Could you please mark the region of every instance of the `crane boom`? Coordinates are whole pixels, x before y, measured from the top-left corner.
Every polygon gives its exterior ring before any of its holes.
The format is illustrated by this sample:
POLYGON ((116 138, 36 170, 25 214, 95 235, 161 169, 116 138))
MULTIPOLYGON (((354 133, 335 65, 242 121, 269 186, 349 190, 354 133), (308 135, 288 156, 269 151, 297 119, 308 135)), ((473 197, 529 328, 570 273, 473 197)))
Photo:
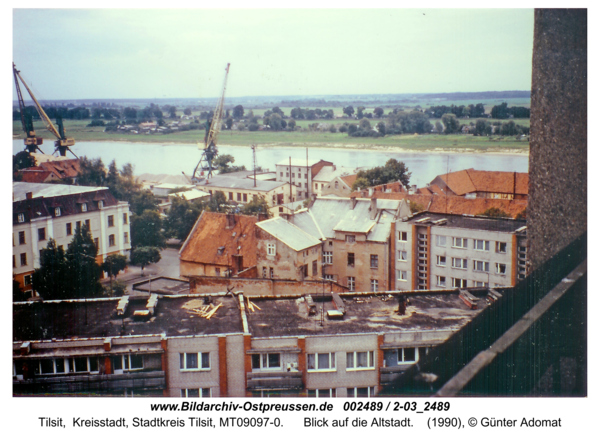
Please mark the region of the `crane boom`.
POLYGON ((37 111, 46 127, 57 139, 55 143, 55 154, 58 150, 61 156, 65 156, 68 149, 76 158, 77 156, 68 148, 76 143, 73 138, 68 138, 60 133, 55 127, 32 92, 23 79, 13 63, 13 68, 15 77, 18 77, 27 90, 35 105, 37 111))
POLYGON ((192 181, 196 183, 203 179, 205 171, 207 180, 212 176, 213 166, 213 161, 218 155, 217 143, 219 134, 221 129, 222 117, 224 106, 226 87, 230 64, 229 62, 226 67, 222 93, 217 103, 210 126, 207 122, 203 149, 199 143, 198 147, 203 150, 201 158, 194 170, 192 176, 192 181))
POLYGON ((26 149, 31 153, 37 150, 43 153, 43 152, 39 147, 39 145, 43 144, 43 139, 36 136, 33 126, 33 122, 30 115, 26 114, 26 110, 18 78, 18 72, 14 63, 13 64, 13 71, 19 107, 21 121, 23 130, 26 135, 24 142, 26 149))

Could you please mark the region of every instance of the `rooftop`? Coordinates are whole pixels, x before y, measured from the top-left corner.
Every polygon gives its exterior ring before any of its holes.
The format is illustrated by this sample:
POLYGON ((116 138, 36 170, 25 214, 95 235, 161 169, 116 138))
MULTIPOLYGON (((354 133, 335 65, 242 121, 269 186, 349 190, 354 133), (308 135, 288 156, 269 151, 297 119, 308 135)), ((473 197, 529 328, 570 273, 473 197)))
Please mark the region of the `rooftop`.
POLYGON ((525 173, 476 170, 472 168, 463 170, 440 175, 437 177, 444 181, 455 194, 461 196, 467 193, 476 192, 505 193, 528 194, 529 173, 525 173))
POLYGON ((197 187, 202 190, 221 189, 229 189, 247 190, 268 192, 289 183, 281 181, 264 181, 257 179, 255 188, 254 184, 254 180, 252 179, 236 176, 232 176, 228 173, 223 175, 218 175, 214 176, 208 180, 202 181, 197 187))
POLYGON ((265 298, 254 297, 250 300, 261 309, 247 315, 250 333, 257 337, 315 335, 332 335, 358 333, 372 333, 402 331, 457 330, 466 324, 487 306, 485 298, 489 289, 469 289, 469 292, 479 298, 477 309, 470 309, 459 297, 458 290, 439 292, 424 292, 364 294, 343 293, 339 295, 342 300, 346 312, 342 320, 329 320, 326 311, 337 309, 329 294, 322 297, 312 295, 317 311, 316 315, 309 315, 305 298, 265 298), (397 315, 399 295, 409 297, 405 315, 397 315), (322 327, 321 325, 321 310, 325 311, 322 327))
POLYGON ((99 191, 109 189, 106 187, 92 187, 68 185, 20 182, 13 182, 13 202, 18 201, 25 200, 28 192, 32 193, 34 198, 42 197, 46 198, 99 191))
POLYGON ((200 317, 184 307, 196 307, 202 305, 202 297, 186 295, 187 296, 159 297, 154 316, 144 319, 139 319, 132 314, 137 310, 146 310, 148 297, 129 297, 129 302, 123 318, 117 315, 118 298, 17 303, 13 305, 13 341, 40 340, 119 336, 159 334, 163 333, 169 336, 204 335, 244 332, 236 297, 215 296, 211 297, 214 306, 222 305, 210 320, 200 317))
POLYGON ((520 228, 526 226, 526 220, 521 220, 498 218, 494 218, 472 217, 459 215, 445 214, 440 214, 428 212, 422 212, 405 221, 412 224, 429 217, 429 221, 419 222, 417 224, 426 225, 431 225, 434 220, 447 219, 442 227, 469 229, 491 231, 506 232, 510 233, 514 232, 520 228))
POLYGON ((339 177, 351 175, 355 175, 356 171, 352 168, 345 167, 339 166, 325 166, 314 176, 313 181, 328 182, 332 181, 334 178, 339 177))
POLYGON ((226 266, 232 266, 231 256, 238 253, 243 255, 244 266, 254 266, 256 262, 256 251, 257 245, 254 225, 257 221, 257 216, 229 215, 204 211, 199 218, 180 251, 180 261, 226 266), (228 215, 234 222, 233 226, 228 227, 228 215))
MULTIPOLYGON (((308 159, 310 160, 296 158, 292 158, 291 161, 291 165, 293 166, 302 167, 306 167, 308 162, 309 167, 314 165, 323 160, 318 159, 308 159)), ((290 162, 289 158, 281 161, 276 164, 278 166, 289 166, 290 162)))
POLYGON ((309 234, 293 224, 280 217, 275 218, 260 222, 255 225, 273 236, 288 246, 296 251, 301 251, 319 244, 321 243, 320 239, 309 234))

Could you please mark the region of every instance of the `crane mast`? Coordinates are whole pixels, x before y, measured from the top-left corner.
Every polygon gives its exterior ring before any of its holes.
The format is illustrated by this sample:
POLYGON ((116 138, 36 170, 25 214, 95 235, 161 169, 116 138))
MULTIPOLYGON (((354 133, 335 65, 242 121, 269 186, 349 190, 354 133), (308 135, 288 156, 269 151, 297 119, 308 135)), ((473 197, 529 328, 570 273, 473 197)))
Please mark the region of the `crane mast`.
POLYGON ((213 116, 212 121, 206 121, 206 130, 203 148, 199 143, 198 147, 203 150, 201 158, 194 170, 192 176, 192 182, 197 183, 205 177, 207 179, 212 176, 213 166, 213 161, 218 157, 218 152, 217 143, 222 124, 222 117, 224 106, 226 87, 230 64, 228 63, 225 70, 225 76, 221 96, 217 103, 213 116))
POLYGON ((33 125, 33 121, 31 115, 26 113, 26 109, 19 84, 18 77, 19 71, 15 69, 17 68, 13 62, 13 72, 15 83, 23 131, 25 132, 26 136, 24 142, 26 149, 30 154, 38 150, 42 153, 44 152, 38 146, 44 143, 42 137, 37 137, 33 125))
POLYGON ((59 131, 55 128, 52 122, 43 109, 28 86, 23 79, 13 62, 13 71, 15 76, 15 80, 17 84, 17 89, 19 90, 17 78, 20 80, 28 92, 35 105, 37 112, 44 123, 47 130, 51 132, 57 139, 55 142, 55 149, 54 153, 59 152, 61 156, 66 156, 66 152, 69 151, 77 158, 76 154, 69 148, 75 144, 74 139, 66 137, 64 128, 62 124, 62 118, 58 119, 59 131))

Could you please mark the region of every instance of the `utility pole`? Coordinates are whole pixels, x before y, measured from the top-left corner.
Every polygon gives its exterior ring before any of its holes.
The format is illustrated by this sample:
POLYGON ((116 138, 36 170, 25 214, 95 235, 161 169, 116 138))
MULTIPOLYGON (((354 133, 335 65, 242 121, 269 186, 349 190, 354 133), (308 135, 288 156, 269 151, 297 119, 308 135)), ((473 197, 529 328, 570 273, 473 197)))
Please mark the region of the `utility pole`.
POLYGON ((292 176, 291 178, 292 173, 291 160, 291 155, 289 158, 289 180, 290 188, 289 201, 290 203, 293 202, 292 197, 292 176))
POLYGON ((252 145, 251 148, 253 152, 253 160, 254 178, 254 187, 256 187, 256 145, 252 145))
POLYGON ((308 154, 308 148, 306 148, 306 168, 307 166, 306 175, 307 195, 306 194, 307 199, 310 199, 310 187, 312 183, 312 179, 311 181, 308 176, 309 174, 308 154))

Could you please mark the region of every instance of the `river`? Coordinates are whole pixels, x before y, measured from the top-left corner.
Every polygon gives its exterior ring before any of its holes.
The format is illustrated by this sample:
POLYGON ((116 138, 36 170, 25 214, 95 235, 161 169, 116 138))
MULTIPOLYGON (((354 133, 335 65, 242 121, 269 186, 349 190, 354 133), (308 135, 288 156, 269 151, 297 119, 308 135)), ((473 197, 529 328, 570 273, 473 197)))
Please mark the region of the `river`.
MULTIPOLYGON (((331 148, 308 148, 309 159, 320 159, 331 161, 336 165, 354 168, 382 166, 390 157, 405 162, 411 174, 411 183, 423 187, 438 175, 451 171, 473 168, 482 170, 528 172, 529 154, 459 153, 431 153, 331 148)), ((72 149, 77 155, 92 158, 100 157, 107 166, 114 158, 119 166, 128 163, 133 163, 136 174, 148 173, 180 175, 182 171, 190 177, 201 155, 196 145, 186 144, 170 144, 115 142, 79 142, 72 149)), ((298 147, 257 147, 257 165, 274 171, 276 163, 290 158, 306 159, 306 149, 298 147)), ((218 150, 221 155, 228 154, 235 156, 235 165, 245 165, 248 169, 252 169, 252 152, 250 147, 220 145, 218 150)), ((23 150, 23 140, 13 140, 13 154, 23 150)), ((50 153, 53 149, 53 143, 48 142, 41 146, 45 153, 50 153)))

